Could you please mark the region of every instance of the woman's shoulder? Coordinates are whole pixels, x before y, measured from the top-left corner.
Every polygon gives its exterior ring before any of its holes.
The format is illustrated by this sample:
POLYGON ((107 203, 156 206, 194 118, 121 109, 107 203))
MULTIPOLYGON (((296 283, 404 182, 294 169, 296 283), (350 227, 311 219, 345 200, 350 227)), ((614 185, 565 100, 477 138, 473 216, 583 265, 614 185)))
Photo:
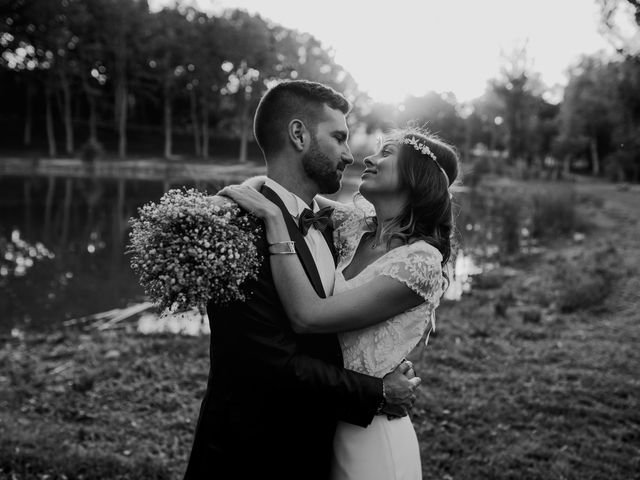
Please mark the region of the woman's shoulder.
POLYGON ((420 239, 397 247, 389 251, 389 256, 393 258, 403 258, 414 261, 422 261, 439 266, 441 265, 443 257, 440 251, 435 246, 424 240, 420 239))
POLYGON ((435 247, 423 240, 419 240, 412 243, 403 245, 388 252, 386 260, 382 261, 377 273, 388 276, 405 284, 431 305, 435 305, 442 294, 444 286, 442 264, 442 255, 435 247))

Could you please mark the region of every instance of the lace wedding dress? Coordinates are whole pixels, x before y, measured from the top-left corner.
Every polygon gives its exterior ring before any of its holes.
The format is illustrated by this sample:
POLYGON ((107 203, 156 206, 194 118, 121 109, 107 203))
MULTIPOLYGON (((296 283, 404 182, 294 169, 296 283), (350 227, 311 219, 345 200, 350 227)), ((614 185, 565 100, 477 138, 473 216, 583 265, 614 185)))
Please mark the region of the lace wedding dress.
MULTIPOLYGON (((360 286, 381 275, 393 278, 403 283, 424 298, 425 302, 419 306, 371 327, 339 334, 339 338, 346 368, 377 377, 382 377, 393 370, 417 345, 429 328, 435 328, 434 313, 444 289, 441 266, 442 256, 436 248, 423 241, 395 248, 373 262, 353 278, 345 279, 343 271, 351 262, 363 235, 370 230, 365 219, 368 212, 347 206, 340 206, 334 213, 334 220, 338 226, 334 231, 334 239, 339 255, 334 294, 345 292, 360 286)), ((331 480, 414 480, 422 478, 419 445, 409 416, 391 420, 380 414, 367 429, 340 421, 334 439, 334 454, 331 480)))

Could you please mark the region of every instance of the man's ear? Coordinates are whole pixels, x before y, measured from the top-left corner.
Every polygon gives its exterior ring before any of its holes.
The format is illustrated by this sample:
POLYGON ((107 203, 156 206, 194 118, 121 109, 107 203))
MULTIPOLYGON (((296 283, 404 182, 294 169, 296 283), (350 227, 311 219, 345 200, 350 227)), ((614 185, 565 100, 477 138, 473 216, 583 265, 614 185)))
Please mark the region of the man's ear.
POLYGON ((288 127, 288 135, 291 142, 295 150, 301 152, 304 150, 309 141, 309 136, 308 131, 304 123, 299 119, 294 119, 289 122, 288 127))

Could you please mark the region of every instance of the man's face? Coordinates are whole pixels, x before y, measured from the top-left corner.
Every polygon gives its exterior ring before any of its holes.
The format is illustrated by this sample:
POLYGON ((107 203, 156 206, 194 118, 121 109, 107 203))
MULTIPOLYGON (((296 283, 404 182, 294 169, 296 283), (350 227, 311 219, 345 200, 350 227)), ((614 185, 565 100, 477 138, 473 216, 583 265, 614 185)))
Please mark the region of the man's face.
POLYGON ((311 141, 309 147, 302 157, 303 167, 309 179, 316 183, 319 193, 329 194, 337 192, 340 188, 342 174, 347 165, 354 162, 348 144, 348 130, 345 116, 341 111, 332 109, 326 105, 323 105, 323 113, 316 127, 315 132, 310 127, 311 141))

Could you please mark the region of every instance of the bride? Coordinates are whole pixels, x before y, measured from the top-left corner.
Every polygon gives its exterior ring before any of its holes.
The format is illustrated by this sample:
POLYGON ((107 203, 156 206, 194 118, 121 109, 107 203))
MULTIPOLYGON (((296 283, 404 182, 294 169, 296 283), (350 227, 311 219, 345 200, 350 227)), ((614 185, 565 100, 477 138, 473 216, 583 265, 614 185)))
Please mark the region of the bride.
MULTIPOLYGON (((301 333, 338 332, 346 368, 381 378, 396 367, 435 325, 434 313, 446 285, 445 267, 450 257, 453 222, 449 188, 458 175, 458 157, 451 147, 433 135, 414 129, 399 130, 381 142, 376 153, 364 159, 365 168, 358 191, 369 203, 368 208, 334 202, 326 198, 315 197, 320 207, 333 209, 334 242, 339 256, 333 295, 322 299, 315 293, 296 255, 270 255, 270 262, 278 293, 295 330, 301 333)), ((361 479, 421 479, 419 444, 410 419, 406 415, 393 419, 379 414, 367 428, 339 422, 334 439, 332 480, 361 479)), ((264 220, 269 244, 291 242, 281 210, 250 185, 227 186, 221 193, 264 220)))

